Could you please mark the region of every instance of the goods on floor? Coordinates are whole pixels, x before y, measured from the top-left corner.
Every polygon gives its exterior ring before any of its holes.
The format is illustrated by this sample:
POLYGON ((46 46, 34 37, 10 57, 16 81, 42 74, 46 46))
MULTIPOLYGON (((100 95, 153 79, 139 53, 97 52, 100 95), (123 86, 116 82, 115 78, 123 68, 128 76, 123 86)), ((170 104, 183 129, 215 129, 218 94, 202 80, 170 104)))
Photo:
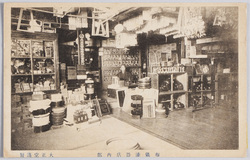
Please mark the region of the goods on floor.
POLYGON ((50 128, 50 113, 46 113, 48 114, 43 114, 34 116, 32 122, 33 122, 34 130, 35 133, 44 132, 49 130, 50 128))
POLYGON ((30 100, 30 106, 29 111, 32 112, 33 115, 32 124, 34 127, 34 132, 36 133, 48 131, 50 128, 50 121, 51 105, 50 107, 51 100, 47 99, 42 99, 46 97, 43 92, 36 92, 35 91, 34 96, 32 95, 32 100, 30 100), (33 98, 34 97, 34 99, 39 99, 41 100, 33 100, 33 98))
POLYGON ((68 123, 76 124, 86 122, 92 123, 96 120, 100 118, 97 116, 101 116, 100 113, 100 106, 96 106, 98 105, 94 102, 96 100, 88 100, 90 101, 85 101, 76 105, 69 104, 67 105, 66 116, 66 121, 70 122, 68 123))
POLYGON ((65 106, 65 101, 64 103, 62 94, 51 94, 51 103, 50 105, 52 109, 51 116, 51 124, 54 126, 59 126, 63 124, 64 120, 64 119, 66 116, 66 110, 67 108, 65 106))
POLYGON ((51 124, 57 126, 62 125, 65 117, 66 117, 66 107, 57 107, 52 109, 51 118, 51 124))

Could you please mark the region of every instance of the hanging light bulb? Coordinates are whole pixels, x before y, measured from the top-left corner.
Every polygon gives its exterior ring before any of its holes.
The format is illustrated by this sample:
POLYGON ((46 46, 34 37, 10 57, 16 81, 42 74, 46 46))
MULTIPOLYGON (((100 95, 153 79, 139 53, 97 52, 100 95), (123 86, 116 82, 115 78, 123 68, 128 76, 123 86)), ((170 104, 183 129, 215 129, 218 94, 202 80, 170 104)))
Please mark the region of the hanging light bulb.
POLYGON ((115 32, 117 33, 121 33, 122 32, 124 28, 122 24, 118 23, 120 24, 117 24, 114 28, 115 32))

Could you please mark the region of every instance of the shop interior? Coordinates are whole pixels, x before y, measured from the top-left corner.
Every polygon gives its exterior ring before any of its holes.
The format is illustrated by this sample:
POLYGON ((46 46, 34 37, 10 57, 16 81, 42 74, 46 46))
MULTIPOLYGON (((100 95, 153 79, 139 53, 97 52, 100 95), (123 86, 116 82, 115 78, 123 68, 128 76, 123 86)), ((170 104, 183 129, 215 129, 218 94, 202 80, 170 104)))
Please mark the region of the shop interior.
POLYGON ((239 149, 238 108, 238 9, 233 7, 137 7, 120 5, 115 7, 45 7, 11 8, 11 150, 74 150, 121 149, 134 150, 167 149, 239 149))

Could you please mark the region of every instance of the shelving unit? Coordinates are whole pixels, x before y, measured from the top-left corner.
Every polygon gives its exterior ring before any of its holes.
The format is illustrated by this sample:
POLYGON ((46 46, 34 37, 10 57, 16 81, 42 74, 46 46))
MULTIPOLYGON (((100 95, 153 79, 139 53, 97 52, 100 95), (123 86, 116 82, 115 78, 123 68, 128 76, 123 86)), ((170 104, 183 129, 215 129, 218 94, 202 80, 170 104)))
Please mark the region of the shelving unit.
POLYGON ((102 87, 103 89, 107 89, 107 86, 112 83, 112 76, 116 76, 120 71, 120 69, 121 65, 125 65, 130 71, 132 75, 137 75, 139 79, 140 78, 141 72, 141 62, 140 53, 138 49, 136 48, 132 49, 132 51, 127 51, 124 49, 120 49, 112 47, 105 47, 103 48, 102 65, 102 87), (134 53, 129 53, 132 52, 134 53))
MULTIPOLYGON (((194 68, 193 68, 191 73, 189 73, 188 78, 188 83, 189 81, 188 87, 189 99, 189 106, 193 106, 194 107, 194 111, 197 110, 201 109, 205 107, 211 107, 214 102, 215 91, 214 86, 214 77, 212 73, 212 71, 206 74, 199 73, 201 74, 195 73, 194 68)), ((212 68, 211 66, 210 69, 212 68)))
POLYGON ((11 76, 12 82, 12 94, 31 93, 34 91, 54 91, 59 89, 58 53, 57 38, 57 34, 51 33, 32 33, 16 31, 12 31, 11 37, 12 37, 11 59, 12 65, 12 72, 11 76))
POLYGON ((174 73, 159 73, 161 74, 154 73, 150 73, 148 74, 150 78, 151 76, 151 82, 152 88, 157 89, 158 91, 158 102, 161 103, 165 103, 169 105, 169 109, 172 111, 176 109, 181 109, 175 107, 175 104, 178 98, 178 102, 181 102, 184 106, 184 108, 187 108, 188 104, 188 97, 187 99, 188 94, 187 87, 188 83, 187 78, 187 73, 185 72, 176 72, 174 73), (174 88, 175 80, 182 84, 178 87, 181 89, 177 89, 175 86, 174 88), (165 82, 163 81, 168 81, 168 87, 166 84, 164 90, 163 87, 165 82))

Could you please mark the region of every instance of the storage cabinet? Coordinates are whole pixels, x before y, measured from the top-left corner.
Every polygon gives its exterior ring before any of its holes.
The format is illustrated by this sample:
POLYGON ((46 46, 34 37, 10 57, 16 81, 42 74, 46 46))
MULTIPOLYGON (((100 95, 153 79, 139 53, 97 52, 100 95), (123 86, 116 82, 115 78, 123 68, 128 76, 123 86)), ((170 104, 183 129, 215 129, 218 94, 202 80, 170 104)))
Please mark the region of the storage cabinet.
POLYGON ((189 84, 188 83, 189 99, 189 106, 193 106, 195 108, 193 109, 198 109, 202 108, 206 106, 210 106, 213 104, 214 100, 215 89, 214 88, 214 77, 212 73, 210 72, 206 74, 204 73, 198 73, 193 70, 188 76, 188 80, 189 84))
POLYGON ((54 91, 59 89, 59 81, 58 76, 59 78, 58 65, 58 57, 57 34, 43 33, 30 33, 24 32, 12 31, 11 38, 12 36, 11 53, 11 62, 12 62, 11 66, 12 94, 21 93, 29 93, 35 91, 54 91))
POLYGON ((188 94, 187 90, 188 88, 187 83, 188 85, 187 73, 185 72, 177 72, 175 73, 149 73, 149 77, 151 77, 151 81, 152 87, 153 88, 158 90, 158 102, 161 103, 167 107, 171 110, 185 108, 188 106, 188 97, 187 99, 188 94))

